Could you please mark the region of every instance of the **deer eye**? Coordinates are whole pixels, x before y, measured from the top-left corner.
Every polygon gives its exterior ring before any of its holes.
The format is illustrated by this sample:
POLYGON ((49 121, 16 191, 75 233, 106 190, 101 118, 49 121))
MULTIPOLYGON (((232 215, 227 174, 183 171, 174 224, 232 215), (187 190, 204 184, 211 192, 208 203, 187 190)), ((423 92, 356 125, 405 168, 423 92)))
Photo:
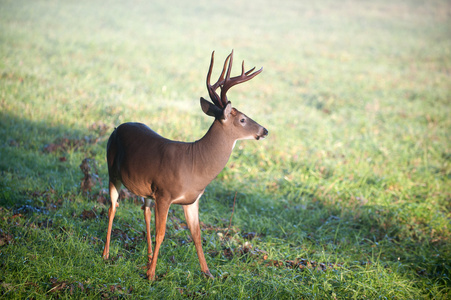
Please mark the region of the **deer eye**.
POLYGON ((243 119, 240 119, 240 123, 243 123, 241 124, 245 123, 245 118, 241 118, 243 119))

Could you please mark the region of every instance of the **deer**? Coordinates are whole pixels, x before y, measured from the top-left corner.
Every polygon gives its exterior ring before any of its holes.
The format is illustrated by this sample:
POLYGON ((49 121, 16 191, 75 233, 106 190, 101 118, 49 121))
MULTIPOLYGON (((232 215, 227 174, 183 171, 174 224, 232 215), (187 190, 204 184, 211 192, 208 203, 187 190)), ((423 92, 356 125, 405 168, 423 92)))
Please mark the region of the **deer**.
POLYGON ((240 111, 233 107, 226 94, 231 87, 250 80, 262 72, 263 68, 255 71, 255 67, 245 72, 243 60, 241 75, 230 78, 233 60, 233 49, 226 59, 217 83, 211 84, 210 80, 214 63, 214 50, 212 53, 206 83, 211 102, 201 97, 200 102, 202 111, 209 116, 214 117, 214 121, 204 136, 195 142, 174 141, 161 136, 142 123, 124 123, 115 128, 107 143, 107 160, 109 183, 110 206, 108 210, 108 226, 103 255, 103 259, 108 259, 113 221, 116 211, 119 206, 118 197, 122 184, 131 192, 142 197, 146 233, 148 262, 146 275, 149 280, 154 280, 160 247, 164 239, 169 208, 173 204, 182 205, 186 221, 192 237, 202 272, 205 277, 212 278, 203 252, 199 219, 199 200, 208 185, 224 168, 230 157, 236 141, 248 139, 259 140, 269 135, 266 129, 240 111), (152 199, 154 203, 155 225, 155 246, 153 252, 150 230, 152 199), (220 94, 216 93, 219 86, 220 94))

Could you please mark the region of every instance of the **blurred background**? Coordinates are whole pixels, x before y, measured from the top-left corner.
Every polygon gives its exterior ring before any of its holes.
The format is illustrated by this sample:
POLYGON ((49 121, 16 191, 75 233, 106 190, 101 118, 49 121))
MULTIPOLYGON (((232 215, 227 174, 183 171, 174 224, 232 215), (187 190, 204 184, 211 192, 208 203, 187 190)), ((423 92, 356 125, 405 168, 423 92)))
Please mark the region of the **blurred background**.
MULTIPOLYGON (((262 1, 203 2, 187 3, 180 1, 79 1, 75 2, 41 1, 36 2, 2 1, 1 60, 2 76, 2 114, 13 120, 24 120, 58 128, 64 127, 62 135, 75 130, 87 135, 94 128, 100 129, 104 140, 114 127, 125 121, 141 121, 169 138, 190 141, 201 138, 211 122, 199 109, 199 96, 207 97, 205 79, 212 51, 216 50, 216 66, 213 76, 218 76, 223 61, 231 50, 235 50, 235 75, 240 71, 240 62, 244 59, 248 69, 254 66, 264 68, 263 73, 251 81, 231 90, 228 97, 236 107, 270 130, 269 139, 262 143, 248 143, 251 151, 258 151, 267 168, 272 167, 293 175, 292 162, 309 166, 316 161, 324 168, 339 168, 335 172, 365 176, 369 171, 379 178, 406 176, 421 167, 432 168, 445 177, 449 176, 450 49, 451 45, 450 6, 446 1, 419 2, 411 1, 316 1, 262 1), (365 169, 355 171, 356 164, 365 169)), ((284 179, 279 173, 271 176, 261 181, 284 179)), ((3 129, 11 125, 5 119, 3 129)))

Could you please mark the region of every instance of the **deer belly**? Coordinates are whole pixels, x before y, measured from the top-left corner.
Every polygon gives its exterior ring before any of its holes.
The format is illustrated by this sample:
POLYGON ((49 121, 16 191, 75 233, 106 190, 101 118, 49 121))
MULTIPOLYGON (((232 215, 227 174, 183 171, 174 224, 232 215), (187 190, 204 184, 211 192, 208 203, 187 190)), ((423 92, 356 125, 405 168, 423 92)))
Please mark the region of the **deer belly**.
POLYGON ((123 185, 131 192, 136 195, 142 197, 155 199, 155 195, 154 192, 151 187, 151 184, 147 184, 143 182, 130 181, 126 180, 122 180, 123 185))
POLYGON ((181 197, 176 198, 172 201, 171 202, 172 204, 187 205, 193 204, 195 202, 202 196, 203 192, 202 190, 200 193, 189 193, 185 195, 179 196, 181 197))

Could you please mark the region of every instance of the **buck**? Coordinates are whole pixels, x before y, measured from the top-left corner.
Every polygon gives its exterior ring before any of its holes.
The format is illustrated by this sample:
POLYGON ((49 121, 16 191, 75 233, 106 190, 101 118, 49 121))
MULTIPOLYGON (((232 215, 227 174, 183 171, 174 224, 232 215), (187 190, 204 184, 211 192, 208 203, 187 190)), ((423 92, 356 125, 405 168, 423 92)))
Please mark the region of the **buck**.
POLYGON ((207 133, 200 140, 190 143, 169 140, 159 135, 144 124, 136 123, 123 123, 114 130, 107 143, 107 159, 109 179, 110 207, 108 211, 109 220, 105 246, 103 252, 104 259, 108 259, 113 221, 118 205, 118 195, 122 185, 135 194, 142 197, 148 250, 148 260, 147 279, 154 280, 159 251, 165 235, 168 211, 171 204, 178 204, 183 206, 186 221, 194 242, 201 269, 205 276, 212 278, 203 253, 198 213, 199 199, 207 186, 220 172, 226 165, 237 140, 265 138, 268 133, 266 129, 233 107, 225 94, 233 86, 248 81, 260 73, 263 69, 253 72, 255 67, 245 73, 243 60, 241 75, 230 78, 233 59, 233 50, 226 59, 221 74, 216 84, 210 85, 210 79, 214 62, 214 51, 213 51, 206 81, 208 92, 213 104, 201 97, 200 104, 204 113, 215 118, 207 133), (154 207, 156 232, 154 253, 153 251, 150 232, 151 212, 151 198, 155 201, 154 207), (220 95, 215 91, 220 87, 220 95))

